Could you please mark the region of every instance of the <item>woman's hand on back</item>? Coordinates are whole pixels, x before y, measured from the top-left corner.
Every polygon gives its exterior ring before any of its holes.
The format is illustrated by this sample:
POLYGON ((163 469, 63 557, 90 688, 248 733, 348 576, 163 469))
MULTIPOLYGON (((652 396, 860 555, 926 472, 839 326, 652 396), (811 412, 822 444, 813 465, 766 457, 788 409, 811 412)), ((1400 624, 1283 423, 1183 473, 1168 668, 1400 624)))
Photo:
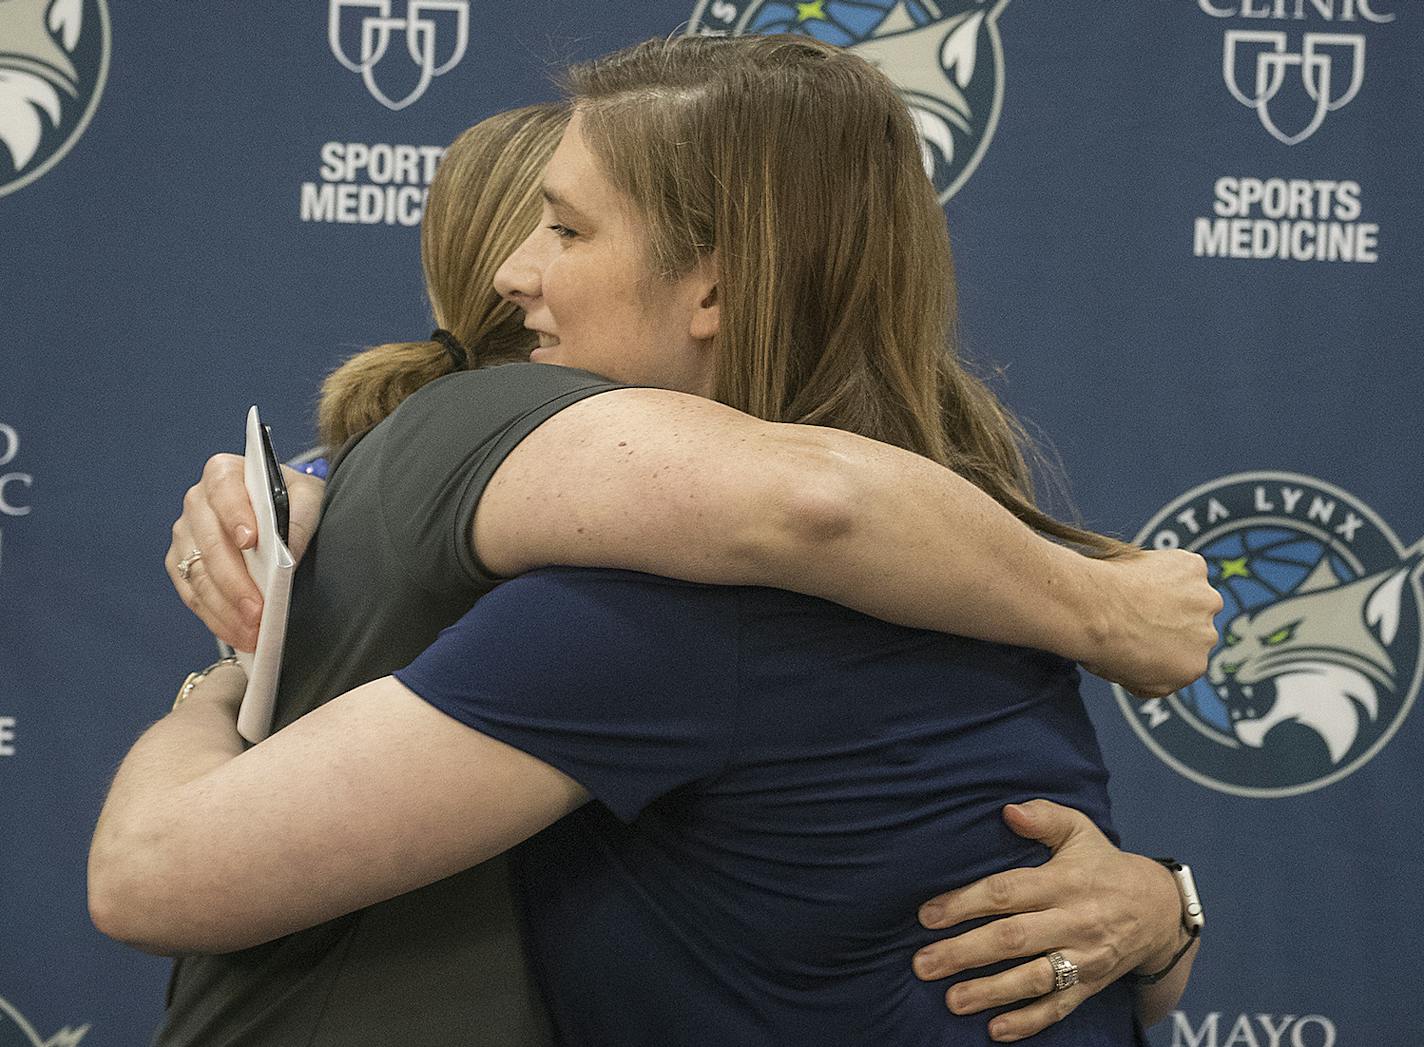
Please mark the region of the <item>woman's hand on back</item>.
MULTIPOLYGON (((947 990, 946 1003, 954 1013, 969 1014, 1022 1001, 1033 1001, 991 1019, 990 1034, 997 1041, 1011 1041, 1025 1038, 1065 1018, 1084 1001, 1130 972, 1154 973, 1167 965, 1183 942, 1180 901, 1171 873, 1157 861, 1119 850, 1081 813, 1044 799, 1004 808, 1005 822, 1019 835, 1042 842, 1053 851, 1052 859, 1040 867, 1006 870, 931 899, 920 909, 921 924, 932 929, 952 928, 968 920, 993 917, 990 922, 924 947, 913 959, 913 970, 924 981, 948 978, 968 970, 1018 958, 1025 961, 993 975, 959 982, 947 990), (1044 954, 1056 950, 1079 968, 1079 984, 1055 992, 1053 967, 1044 954)), ((1182 980, 1175 990, 1179 994, 1190 962, 1182 961, 1182 980)))
MULTIPOLYGON (((245 488, 243 456, 219 453, 207 461, 200 479, 185 495, 182 514, 173 525, 171 544, 164 561, 167 571, 181 599, 219 639, 241 651, 255 648, 262 606, 261 595, 248 572, 241 551, 256 544, 256 520, 245 488), (181 576, 178 565, 187 557, 191 561, 187 579, 181 576), (194 551, 202 553, 200 558, 191 562, 194 551)), ((289 494, 289 548, 294 558, 300 559, 316 528, 325 484, 320 479, 282 467, 289 494)))

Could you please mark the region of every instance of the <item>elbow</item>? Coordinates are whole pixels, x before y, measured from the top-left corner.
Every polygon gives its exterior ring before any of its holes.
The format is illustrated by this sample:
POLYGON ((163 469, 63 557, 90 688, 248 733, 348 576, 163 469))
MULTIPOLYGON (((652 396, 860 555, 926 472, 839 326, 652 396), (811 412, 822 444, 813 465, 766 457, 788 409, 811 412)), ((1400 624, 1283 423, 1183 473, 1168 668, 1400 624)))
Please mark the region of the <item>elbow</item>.
POLYGON ((176 943, 165 941, 166 928, 153 915, 164 910, 151 896, 150 877, 138 867, 137 853, 121 839, 101 828, 91 847, 88 864, 87 900, 90 919, 97 930, 115 940, 151 953, 170 954, 182 951, 176 943))
POLYGON ((91 847, 88 865, 87 903, 91 922, 104 936, 156 955, 225 951, 219 930, 211 925, 204 906, 192 904, 193 894, 164 862, 161 849, 153 841, 130 838, 102 827, 91 847))
POLYGON ((856 490, 852 471, 842 456, 815 441, 809 441, 794 458, 794 467, 779 485, 772 504, 777 508, 772 520, 778 534, 774 540, 782 547, 790 549, 802 564, 806 555, 822 555, 829 546, 844 542, 855 533, 858 519, 856 490))
POLYGON ((863 507, 858 500, 853 471, 841 457, 815 440, 799 440, 794 454, 787 455, 756 503, 749 532, 744 532, 741 548, 733 551, 745 565, 749 584, 767 585, 823 596, 829 595, 824 580, 825 572, 841 561, 844 551, 857 533, 863 507))
POLYGON ((89 916, 94 927, 107 937, 147 952, 163 955, 177 954, 178 948, 165 948, 153 928, 146 926, 143 921, 134 918, 136 909, 123 895, 109 884, 97 884, 91 875, 88 897, 89 916))
POLYGON ((117 818, 107 809, 101 816, 91 843, 87 864, 87 901, 91 922, 102 933, 117 940, 125 940, 123 918, 128 909, 125 865, 126 845, 117 825, 117 818))
POLYGON ((142 878, 128 867, 131 863, 123 861, 113 848, 102 846, 96 841, 89 858, 87 899, 90 919, 96 929, 108 937, 149 952, 161 953, 178 950, 164 949, 161 930, 148 915, 152 905, 142 892, 142 878))
POLYGON ((774 453, 763 457, 754 483, 743 483, 736 491, 740 504, 737 525, 716 533, 717 565, 704 579, 724 584, 765 585, 821 595, 820 587, 807 588, 807 577, 827 567, 827 558, 856 532, 860 518, 852 469, 836 453, 813 438, 793 431, 802 427, 784 426, 774 453))
POLYGON ((96 875, 91 869, 88 893, 88 905, 91 922, 105 936, 150 954, 168 956, 196 953, 226 952, 241 947, 236 938, 231 945, 221 930, 212 926, 198 913, 188 911, 180 904, 164 899, 148 885, 130 878, 104 874, 96 875))
POLYGON ((806 426, 775 425, 775 437, 756 458, 754 467, 732 471, 734 481, 705 501, 718 507, 716 528, 706 528, 707 561, 691 577, 697 581, 768 586, 829 597, 839 590, 826 579, 840 576, 836 557, 844 553, 862 532, 869 499, 860 480, 864 472, 836 450, 830 441, 806 426))
POLYGON ((88 875, 87 899, 90 919, 95 928, 108 937, 123 941, 118 917, 122 911, 122 906, 104 872, 96 869, 93 856, 91 853, 88 875))

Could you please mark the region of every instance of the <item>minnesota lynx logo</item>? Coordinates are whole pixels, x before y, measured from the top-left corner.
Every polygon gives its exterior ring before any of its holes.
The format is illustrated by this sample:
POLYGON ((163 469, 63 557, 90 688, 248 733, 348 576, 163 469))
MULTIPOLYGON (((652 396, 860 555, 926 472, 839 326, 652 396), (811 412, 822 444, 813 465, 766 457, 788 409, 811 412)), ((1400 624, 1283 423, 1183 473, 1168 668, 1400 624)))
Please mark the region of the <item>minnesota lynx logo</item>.
POLYGON ((464 58, 468 43, 469 0, 408 0, 404 17, 393 15, 392 0, 329 0, 328 42, 333 55, 347 69, 361 75, 369 94, 390 110, 402 110, 423 96, 433 79, 451 70, 464 58), (346 47, 347 30, 353 30, 356 57, 352 58, 346 47), (397 85, 397 97, 392 97, 392 85, 397 85))
POLYGON ((86 129, 97 106, 107 75, 110 50, 109 20, 105 0, 0 0, 0 197, 33 182, 60 161, 86 129))
POLYGON ((4 999, 0 997, 0 1047, 75 1047, 90 1029, 88 1025, 75 1029, 66 1027, 47 1039, 43 1039, 18 1010, 4 999))
POLYGON ((1168 698, 1139 703, 1116 688, 1121 709, 1148 746, 1177 771, 1205 785, 1239 795, 1270 797, 1290 795, 1322 787, 1355 771, 1375 755, 1398 730, 1418 692, 1424 672, 1420 629, 1424 541, 1407 549, 1369 508, 1337 488, 1302 475, 1263 472, 1229 477, 1194 490, 1162 510, 1137 538, 1156 548, 1185 547, 1202 555, 1225 606, 1217 621, 1221 638, 1204 677, 1168 698))
POLYGON ((924 163, 943 203, 953 196, 976 169, 994 134, 1001 108, 1004 83, 1004 62, 997 20, 1009 0, 816 0, 811 2, 700 0, 690 23, 689 34, 724 35, 789 33, 802 34, 850 49, 881 69, 900 88, 919 130, 924 163))

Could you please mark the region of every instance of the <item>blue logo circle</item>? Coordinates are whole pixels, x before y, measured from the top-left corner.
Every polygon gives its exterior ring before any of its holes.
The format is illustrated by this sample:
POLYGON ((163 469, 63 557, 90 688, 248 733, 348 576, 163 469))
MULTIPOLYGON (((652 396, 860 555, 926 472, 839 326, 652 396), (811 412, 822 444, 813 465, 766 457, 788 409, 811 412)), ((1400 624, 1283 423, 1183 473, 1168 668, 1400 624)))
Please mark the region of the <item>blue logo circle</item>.
POLYGON ((1000 115, 1004 84, 1004 58, 996 20, 1009 0, 954 0, 932 4, 911 0, 816 0, 812 2, 700 0, 689 23, 689 35, 800 34, 849 49, 882 70, 900 89, 920 133, 923 161, 943 204, 972 176, 992 139, 1000 115))
POLYGON ((1375 512, 1339 488, 1297 473, 1259 472, 1226 477, 1187 493, 1160 511, 1138 536, 1138 543, 1157 548, 1186 548, 1206 558, 1210 579, 1225 604, 1216 621, 1220 637, 1205 676, 1170 697, 1142 703, 1115 687, 1121 710, 1146 744, 1165 762, 1194 781, 1229 793, 1257 797, 1289 796, 1322 787, 1355 772, 1377 754, 1400 727, 1419 690, 1424 667, 1421 651, 1421 572, 1424 568, 1424 542, 1406 549, 1375 512))

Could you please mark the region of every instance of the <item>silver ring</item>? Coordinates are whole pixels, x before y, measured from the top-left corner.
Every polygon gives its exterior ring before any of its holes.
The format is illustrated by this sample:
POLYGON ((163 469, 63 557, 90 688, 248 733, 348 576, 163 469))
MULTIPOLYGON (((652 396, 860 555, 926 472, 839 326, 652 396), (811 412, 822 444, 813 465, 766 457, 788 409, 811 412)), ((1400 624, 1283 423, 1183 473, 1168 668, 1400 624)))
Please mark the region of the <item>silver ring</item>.
POLYGON ((201 551, 195 548, 186 556, 180 560, 177 566, 177 572, 180 578, 185 581, 189 580, 192 568, 197 561, 201 559, 202 555, 201 551))
POLYGON ((1056 950, 1045 954, 1045 958, 1049 961, 1052 967, 1054 978, 1053 992, 1062 991, 1079 983, 1080 979, 1080 971, 1078 966, 1065 958, 1061 952, 1056 950))

